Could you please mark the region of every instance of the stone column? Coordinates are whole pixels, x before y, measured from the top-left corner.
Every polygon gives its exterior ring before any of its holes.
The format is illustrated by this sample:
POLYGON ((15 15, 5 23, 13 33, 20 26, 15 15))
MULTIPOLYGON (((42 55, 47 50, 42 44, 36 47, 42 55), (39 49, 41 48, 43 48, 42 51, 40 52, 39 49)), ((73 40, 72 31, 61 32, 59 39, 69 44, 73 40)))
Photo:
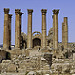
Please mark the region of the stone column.
POLYGON ((54 20, 54 15, 52 16, 53 20, 53 48, 55 48, 55 20, 54 22, 55 18, 54 20))
POLYGON ((20 20, 20 15, 21 11, 20 13, 21 10, 19 9, 15 9, 15 15, 16 13, 15 19, 16 17, 15 22, 15 49, 20 49, 21 36, 21 28, 20 23, 21 25, 20 20))
POLYGON ((53 18, 54 22, 53 20, 54 24, 53 23, 54 31, 54 37, 53 35, 54 39, 52 40, 54 40, 53 44, 54 42, 54 49, 58 49, 58 16, 59 10, 54 9, 53 12, 53 18))
POLYGON ((20 12, 20 46, 21 44, 21 22, 22 14, 24 13, 20 12))
POLYGON ((4 30, 3 43, 3 48, 5 49, 9 49, 9 27, 8 29, 9 21, 9 16, 8 12, 9 14, 9 9, 7 8, 8 9, 4 8, 4 30))
POLYGON ((9 50, 11 50, 11 22, 12 14, 9 14, 9 50))
POLYGON ((64 26, 65 24, 64 33, 65 37, 64 40, 65 38, 64 44, 64 48, 67 48, 68 46, 68 20, 67 19, 69 18, 65 17, 64 18, 64 26))
POLYGON ((46 46, 46 14, 47 10, 45 9, 43 9, 41 10, 42 14, 42 48, 45 48, 46 46))
POLYGON ((33 10, 31 9, 26 10, 28 11, 28 25, 27 38, 27 48, 30 49, 32 48, 32 14, 33 10))
POLYGON ((64 48, 64 44, 65 40, 64 41, 65 37, 64 34, 65 34, 64 30, 64 26, 65 26, 63 22, 62 25, 62 45, 64 48))

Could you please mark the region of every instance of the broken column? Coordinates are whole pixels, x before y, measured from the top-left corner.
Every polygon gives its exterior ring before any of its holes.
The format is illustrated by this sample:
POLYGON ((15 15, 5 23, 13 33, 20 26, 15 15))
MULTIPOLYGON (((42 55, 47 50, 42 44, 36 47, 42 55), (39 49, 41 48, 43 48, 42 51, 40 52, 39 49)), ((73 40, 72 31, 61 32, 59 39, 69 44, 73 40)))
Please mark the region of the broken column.
POLYGON ((32 48, 32 14, 33 10, 31 9, 26 10, 28 11, 28 24, 27 37, 27 48, 30 49, 32 48))
POLYGON ((53 31, 54 29, 53 33, 54 31, 54 35, 53 38, 54 36, 53 42, 54 40, 53 44, 54 42, 54 49, 58 49, 58 16, 59 10, 58 9, 54 9, 53 12, 53 29, 54 27, 53 31))
POLYGON ((21 26, 20 23, 21 25, 20 20, 20 16, 21 12, 20 11, 22 10, 18 9, 15 9, 15 15, 16 13, 15 19, 16 17, 15 22, 15 49, 20 49, 21 36, 21 26))
POLYGON ((9 9, 8 8, 4 8, 4 30, 3 43, 3 48, 5 49, 9 49, 9 27, 8 29, 9 21, 9 16, 8 12, 9 14, 9 9))
POLYGON ((66 17, 64 17, 64 26, 65 24, 64 29, 64 34, 65 38, 63 39, 65 39, 64 42, 64 48, 67 48, 68 46, 68 18, 66 17))
POLYGON ((11 50, 11 22, 12 14, 9 14, 9 50, 11 50))
POLYGON ((45 48, 46 46, 46 16, 47 10, 45 9, 43 9, 41 10, 42 14, 42 48, 45 48))

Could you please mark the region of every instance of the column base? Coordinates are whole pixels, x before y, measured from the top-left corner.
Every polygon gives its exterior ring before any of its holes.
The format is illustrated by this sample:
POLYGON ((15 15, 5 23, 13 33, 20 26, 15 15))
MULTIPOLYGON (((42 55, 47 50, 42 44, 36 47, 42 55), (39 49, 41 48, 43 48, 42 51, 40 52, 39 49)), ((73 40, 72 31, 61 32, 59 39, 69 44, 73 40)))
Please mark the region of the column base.
POLYGON ((0 50, 7 50, 3 48, 1 49, 0 50))
POLYGON ((13 50, 22 50, 20 48, 16 48, 13 50))
POLYGON ((42 50, 48 50, 48 48, 47 47, 43 47, 43 48, 40 49, 42 50))
POLYGON ((10 50, 7 48, 2 48, 2 50, 10 50))
POLYGON ((32 48, 28 48, 25 50, 32 50, 32 48))

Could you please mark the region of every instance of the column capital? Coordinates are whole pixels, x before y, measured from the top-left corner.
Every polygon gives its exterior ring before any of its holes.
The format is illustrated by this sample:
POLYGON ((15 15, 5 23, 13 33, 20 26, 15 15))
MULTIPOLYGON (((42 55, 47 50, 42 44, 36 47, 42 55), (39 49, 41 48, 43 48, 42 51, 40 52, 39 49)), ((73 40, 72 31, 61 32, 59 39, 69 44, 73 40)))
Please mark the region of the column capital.
POLYGON ((7 14, 9 13, 10 9, 8 8, 4 8, 4 13, 7 14))
POLYGON ((20 16, 25 13, 20 12, 20 16))
POLYGON ((42 11, 41 9, 42 15, 46 15, 47 11, 47 9, 42 9, 42 11))
POLYGON ((9 14, 9 18, 12 18, 12 14, 9 14))
POLYGON ((20 14, 21 9, 15 9, 15 14, 20 14))
POLYGON ((34 9, 27 9, 28 13, 28 14, 32 14, 33 10, 34 9))
POLYGON ((68 17, 64 17, 64 19, 68 19, 68 17))
POLYGON ((54 9, 53 12, 53 14, 58 14, 59 13, 59 9, 54 9))

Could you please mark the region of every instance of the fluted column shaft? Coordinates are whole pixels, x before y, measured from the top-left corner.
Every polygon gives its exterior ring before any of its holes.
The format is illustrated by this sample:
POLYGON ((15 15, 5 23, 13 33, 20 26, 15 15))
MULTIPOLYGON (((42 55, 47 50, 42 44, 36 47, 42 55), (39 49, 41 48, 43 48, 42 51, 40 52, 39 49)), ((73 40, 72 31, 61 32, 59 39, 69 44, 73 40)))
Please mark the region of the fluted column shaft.
POLYGON ((20 12, 20 48, 22 44, 21 41, 22 40, 21 37, 22 37, 21 34, 21 25, 22 21, 21 23, 22 14, 24 13, 20 12))
POLYGON ((53 20, 54 24, 53 23, 54 30, 53 28, 54 32, 53 30, 54 33, 54 35, 53 38, 54 36, 53 42, 54 40, 53 44, 54 42, 54 49, 58 49, 58 16, 59 10, 54 9, 53 12, 54 16, 53 14, 53 18, 54 22, 53 20))
POLYGON ((65 37, 64 40, 65 38, 64 44, 64 48, 67 48, 68 46, 68 18, 66 17, 64 17, 64 23, 65 27, 64 28, 64 33, 65 37))
POLYGON ((45 9, 43 9, 41 10, 42 14, 42 48, 45 48, 46 46, 46 14, 47 10, 45 9))
POLYGON ((64 29, 65 26, 63 22, 62 24, 62 46, 64 46, 65 39, 65 35, 63 34, 65 34, 64 29))
POLYGON ((9 14, 9 48, 11 51, 11 22, 12 14, 9 14))
POLYGON ((53 48, 55 48, 55 22, 54 15, 52 16, 53 20, 53 48))
POLYGON ((9 14, 9 9, 7 8, 8 9, 4 8, 4 30, 3 43, 3 48, 5 49, 9 49, 9 27, 8 29, 9 21, 9 16, 8 12, 9 14))
POLYGON ((27 38, 27 48, 32 48, 32 14, 33 10, 32 9, 28 9, 28 25, 27 38))
POLYGON ((16 13, 15 19, 16 17, 15 22, 15 47, 16 49, 20 49, 21 36, 21 27, 20 23, 21 25, 20 20, 20 12, 21 14, 20 9, 15 9, 15 15, 16 13))

